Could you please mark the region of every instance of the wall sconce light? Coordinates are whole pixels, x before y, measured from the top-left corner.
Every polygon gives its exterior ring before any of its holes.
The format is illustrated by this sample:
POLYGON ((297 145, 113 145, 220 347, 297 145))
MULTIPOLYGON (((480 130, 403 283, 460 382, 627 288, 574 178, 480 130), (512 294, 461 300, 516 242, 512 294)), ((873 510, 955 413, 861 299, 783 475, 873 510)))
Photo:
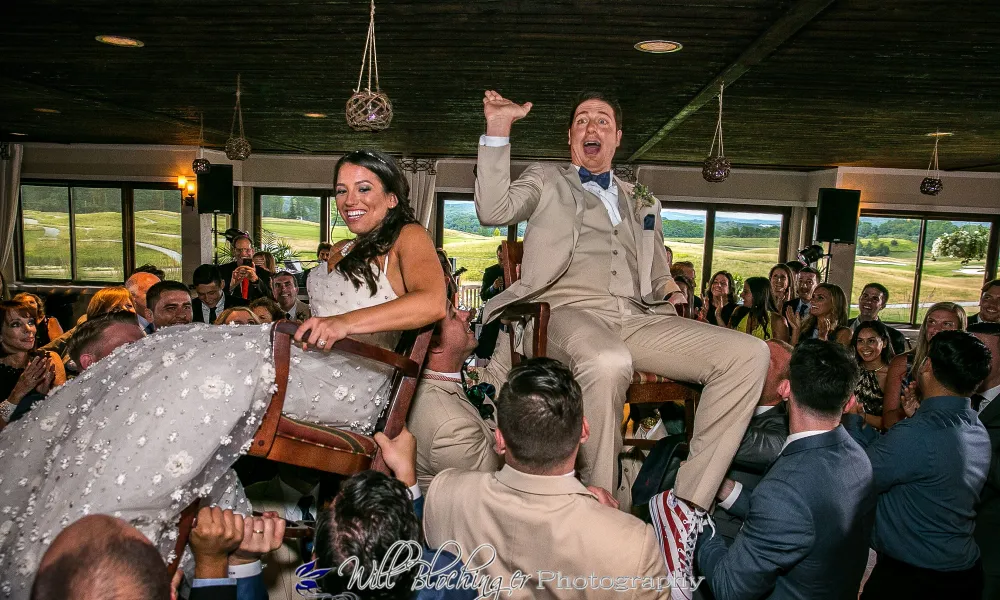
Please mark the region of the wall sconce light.
POLYGON ((178 189, 180 189, 184 190, 187 186, 188 185, 186 176, 180 175, 177 178, 177 185, 178 189))
POLYGON ((186 182, 186 189, 187 195, 184 201, 185 205, 193 209, 195 205, 196 183, 192 181, 193 182, 186 182))

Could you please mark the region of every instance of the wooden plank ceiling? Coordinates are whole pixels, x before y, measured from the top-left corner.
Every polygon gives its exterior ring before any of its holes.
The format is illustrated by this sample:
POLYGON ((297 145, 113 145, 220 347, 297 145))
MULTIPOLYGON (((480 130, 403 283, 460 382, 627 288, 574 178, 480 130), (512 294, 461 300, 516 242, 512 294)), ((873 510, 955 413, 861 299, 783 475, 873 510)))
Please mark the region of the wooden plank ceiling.
MULTIPOLYGON (((176 1, 36 0, 2 3, 0 17, 0 139, 53 142, 198 144, 198 115, 204 113, 207 145, 221 148, 230 130, 236 75, 242 73, 245 128, 256 152, 335 153, 364 146, 421 156, 472 156, 482 128, 481 92, 488 87, 535 106, 528 120, 516 126, 514 153, 524 157, 566 157, 566 113, 572 97, 583 89, 603 89, 619 97, 625 113, 621 161, 635 154, 721 73, 742 72, 726 85, 724 125, 727 154, 736 166, 811 168, 838 165, 925 168, 933 143, 923 134, 937 129, 956 132, 941 145, 941 166, 946 169, 1000 170, 1000 1, 978 0, 960 4, 919 0, 816 0, 717 0, 695 3, 656 0, 476 0, 472 1, 380 0, 375 11, 381 84, 395 105, 392 128, 379 134, 353 133, 343 119, 344 104, 356 83, 367 26, 369 4, 362 0, 180 0, 176 1), (685 44, 680 53, 654 56, 635 51, 632 44, 645 39, 670 39, 685 44), (751 66, 732 70, 737 60, 762 39, 780 42, 751 66), (116 48, 95 42, 98 34, 124 35, 144 41, 143 49, 116 48), (780 23, 808 3, 816 9, 795 31, 785 32, 780 23), (305 112, 327 113, 326 119, 305 119, 305 112), (36 108, 56 109, 58 114, 35 112, 36 108)), ((698 164, 707 153, 716 119, 714 100, 672 125, 666 135, 635 157, 641 162, 698 164)))

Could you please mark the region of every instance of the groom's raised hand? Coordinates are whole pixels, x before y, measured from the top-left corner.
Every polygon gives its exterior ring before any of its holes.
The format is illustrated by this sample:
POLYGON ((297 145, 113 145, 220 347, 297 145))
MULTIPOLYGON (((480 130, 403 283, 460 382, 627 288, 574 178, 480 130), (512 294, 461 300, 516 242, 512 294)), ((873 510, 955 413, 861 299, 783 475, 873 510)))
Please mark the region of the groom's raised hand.
POLYGON ((517 104, 503 97, 494 90, 486 90, 484 98, 484 114, 487 122, 486 135, 490 136, 509 137, 512 123, 525 117, 531 111, 532 103, 517 104))

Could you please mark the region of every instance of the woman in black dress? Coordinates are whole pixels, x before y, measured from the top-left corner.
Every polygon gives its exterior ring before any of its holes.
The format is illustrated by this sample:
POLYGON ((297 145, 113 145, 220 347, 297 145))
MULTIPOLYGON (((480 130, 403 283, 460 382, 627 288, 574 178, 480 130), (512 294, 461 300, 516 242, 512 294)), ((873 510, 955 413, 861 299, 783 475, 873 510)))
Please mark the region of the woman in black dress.
POLYGON ((886 325, 878 321, 869 321, 860 323, 854 333, 851 345, 855 352, 855 357, 861 369, 861 374, 855 389, 855 395, 865 410, 865 421, 874 428, 882 429, 883 401, 889 366, 894 354, 886 325))

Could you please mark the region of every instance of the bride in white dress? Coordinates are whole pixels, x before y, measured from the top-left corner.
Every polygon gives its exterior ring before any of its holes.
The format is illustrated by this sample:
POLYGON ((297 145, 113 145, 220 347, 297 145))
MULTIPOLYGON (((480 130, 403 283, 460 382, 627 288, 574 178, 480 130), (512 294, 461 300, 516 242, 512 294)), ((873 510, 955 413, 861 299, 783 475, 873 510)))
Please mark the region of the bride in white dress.
MULTIPOLYGON (((230 465, 248 449, 274 387, 269 325, 215 326, 197 324, 168 328, 117 350, 38 404, 29 414, 0 431, 0 598, 27 598, 38 563, 49 543, 65 526, 87 514, 108 513, 133 523, 172 561, 180 512, 196 498, 245 512, 250 509, 230 465)), ((446 298, 443 275, 430 236, 413 218, 405 179, 392 157, 373 151, 358 151, 341 158, 335 169, 337 209, 356 239, 336 245, 329 265, 314 269, 307 283, 314 317, 302 324, 295 338, 327 352, 338 339, 419 328, 444 317, 446 298)), ((285 410, 295 417, 370 434, 380 411, 386 383, 384 374, 338 352, 322 353, 293 353, 285 410)))

